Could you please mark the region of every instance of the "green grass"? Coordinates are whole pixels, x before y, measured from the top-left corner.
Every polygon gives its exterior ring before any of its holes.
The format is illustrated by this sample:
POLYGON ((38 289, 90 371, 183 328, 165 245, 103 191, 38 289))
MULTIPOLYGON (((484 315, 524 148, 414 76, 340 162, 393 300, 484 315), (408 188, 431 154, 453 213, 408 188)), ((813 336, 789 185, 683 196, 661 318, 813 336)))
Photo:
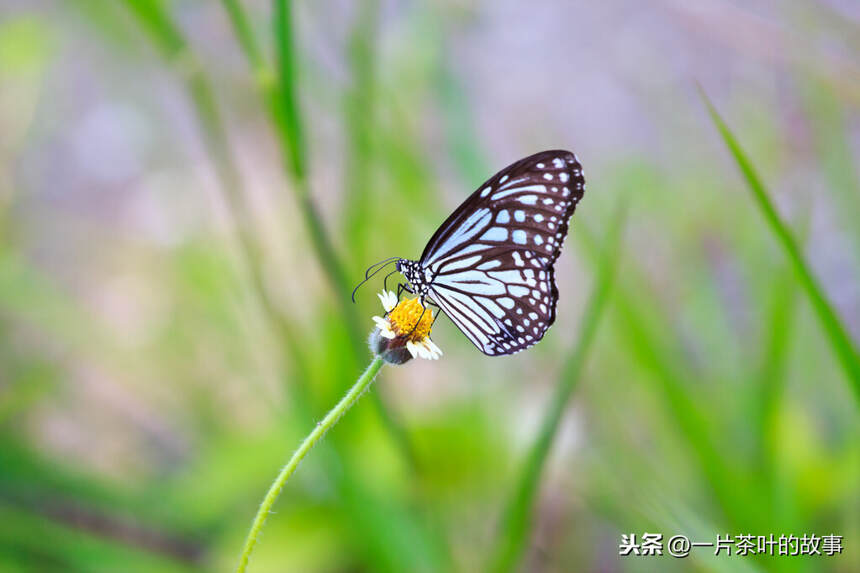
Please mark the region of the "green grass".
POLYGON ((860 402, 860 357, 847 330, 829 302, 822 288, 809 267, 792 232, 779 215, 762 181, 751 162, 732 133, 705 94, 701 92, 711 117, 743 176, 768 227, 791 263, 829 339, 833 351, 840 363, 855 395, 855 400, 860 402))
POLYGON ((580 380, 590 348, 609 299, 615 272, 621 254, 620 246, 624 224, 624 209, 620 207, 611 224, 605 240, 594 285, 580 325, 577 343, 566 358, 553 395, 547 406, 537 435, 526 457, 502 516, 498 541, 487 570, 498 571, 511 571, 516 569, 529 538, 534 510, 534 501, 538 493, 541 476, 564 413, 580 380))
MULTIPOLYGON (((608 138, 621 122, 610 115, 582 121, 598 107, 568 105, 548 89, 495 91, 495 7, 362 2, 333 17, 325 3, 129 0, 112 4, 27 5, 8 10, 0 27, 0 181, 0 571, 220 571, 233 569, 259 500, 290 452, 338 399, 368 361, 364 339, 380 309, 371 283, 352 305, 348 292, 366 265, 387 255, 417 256, 438 223, 491 173, 521 155, 551 147, 572 147, 586 166, 589 187, 558 265, 559 315, 545 341, 512 359, 486 359, 444 318, 433 329, 443 360, 391 368, 306 458, 284 489, 255 549, 248 571, 430 571, 521 570, 724 571, 854 571, 857 553, 849 541, 860 538, 860 475, 852 283, 858 271, 856 174, 851 143, 856 100, 848 79, 834 77, 830 59, 793 65, 791 45, 778 69, 779 101, 744 85, 716 98, 734 130, 713 112, 718 131, 698 133, 700 101, 675 87, 689 81, 643 54, 627 95, 649 116, 623 133, 647 133, 647 143, 608 138), (841 533, 847 541, 843 557, 716 559, 706 551, 685 560, 624 560, 616 555, 621 533, 687 534, 709 542, 716 534, 841 533), (95 176, 105 165, 80 159, 124 149, 137 168, 121 180, 106 182, 95 176), (776 207, 787 193, 807 208, 790 222, 776 207), (740 169, 741 179, 726 171, 723 143, 740 169), (614 214, 620 198, 630 199, 624 226, 614 214), (192 547, 194 558, 169 548, 192 547)), ((560 82, 579 81, 562 66, 574 57, 546 62, 525 37, 521 57, 560 82)), ((804 20, 804 38, 830 32, 815 18, 804 20)), ((598 106, 603 90, 586 83, 598 106)), ((743 62, 763 66, 754 51, 743 62)))

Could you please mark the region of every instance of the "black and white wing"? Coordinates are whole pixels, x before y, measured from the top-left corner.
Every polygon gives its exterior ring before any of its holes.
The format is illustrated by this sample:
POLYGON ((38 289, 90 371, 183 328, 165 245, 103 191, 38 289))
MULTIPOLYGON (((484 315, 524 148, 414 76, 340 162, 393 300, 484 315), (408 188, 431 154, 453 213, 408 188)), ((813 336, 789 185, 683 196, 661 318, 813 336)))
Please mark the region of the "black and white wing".
POLYGON ((430 296, 478 348, 487 355, 511 354, 527 348, 540 340, 555 319, 558 294, 554 279, 554 262, 558 257, 568 230, 568 222, 584 192, 584 179, 581 166, 574 154, 568 151, 553 150, 541 152, 516 162, 493 176, 452 213, 431 238, 419 261, 430 280, 430 296))

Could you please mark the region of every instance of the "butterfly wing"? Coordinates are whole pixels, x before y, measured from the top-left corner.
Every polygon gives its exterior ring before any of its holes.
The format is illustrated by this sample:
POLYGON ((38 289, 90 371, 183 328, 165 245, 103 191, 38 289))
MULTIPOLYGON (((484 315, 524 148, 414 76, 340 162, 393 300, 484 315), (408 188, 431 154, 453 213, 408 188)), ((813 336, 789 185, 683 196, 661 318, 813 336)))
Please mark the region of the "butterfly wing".
POLYGON ((493 176, 454 211, 431 238, 419 262, 424 269, 430 270, 430 295, 475 345, 487 355, 513 354, 538 342, 555 319, 558 292, 554 280, 554 265, 568 230, 568 222, 584 192, 584 179, 581 166, 573 153, 559 149, 539 153, 518 161, 493 176))

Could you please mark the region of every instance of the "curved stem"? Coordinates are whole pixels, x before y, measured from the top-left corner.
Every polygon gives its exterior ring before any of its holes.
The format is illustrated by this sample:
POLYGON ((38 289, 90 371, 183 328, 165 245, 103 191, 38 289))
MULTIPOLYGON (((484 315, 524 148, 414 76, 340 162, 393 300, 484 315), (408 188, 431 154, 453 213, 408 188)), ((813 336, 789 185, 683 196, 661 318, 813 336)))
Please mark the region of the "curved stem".
POLYGON ((384 364, 383 360, 380 356, 376 356, 364 372, 346 394, 304 440, 278 475, 268 491, 257 512, 245 542, 237 569, 237 573, 243 573, 246 569, 252 552, 265 522, 287 481, 310 450, 326 433, 329 429, 335 425, 346 411, 351 408, 369 387, 384 364))

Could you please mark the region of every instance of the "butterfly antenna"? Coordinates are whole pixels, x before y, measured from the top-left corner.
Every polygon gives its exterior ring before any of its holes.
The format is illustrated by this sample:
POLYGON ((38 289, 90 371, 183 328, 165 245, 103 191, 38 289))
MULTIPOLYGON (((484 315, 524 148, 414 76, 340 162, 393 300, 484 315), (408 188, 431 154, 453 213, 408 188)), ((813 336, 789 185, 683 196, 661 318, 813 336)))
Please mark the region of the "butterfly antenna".
POLYGON ((396 261, 401 257, 389 257, 370 266, 365 273, 365 277, 354 289, 351 296, 352 302, 355 303, 355 295, 358 289, 365 283, 391 263, 396 261))
POLYGON ((394 268, 396 269, 390 272, 384 277, 383 285, 384 290, 388 291, 387 286, 387 281, 390 276, 398 272, 396 268, 394 268))
POLYGON ((390 263, 399 259, 399 257, 389 257, 370 266, 366 271, 365 275, 365 279, 370 278, 371 274, 370 275, 371 270, 380 265, 385 266, 390 263))

